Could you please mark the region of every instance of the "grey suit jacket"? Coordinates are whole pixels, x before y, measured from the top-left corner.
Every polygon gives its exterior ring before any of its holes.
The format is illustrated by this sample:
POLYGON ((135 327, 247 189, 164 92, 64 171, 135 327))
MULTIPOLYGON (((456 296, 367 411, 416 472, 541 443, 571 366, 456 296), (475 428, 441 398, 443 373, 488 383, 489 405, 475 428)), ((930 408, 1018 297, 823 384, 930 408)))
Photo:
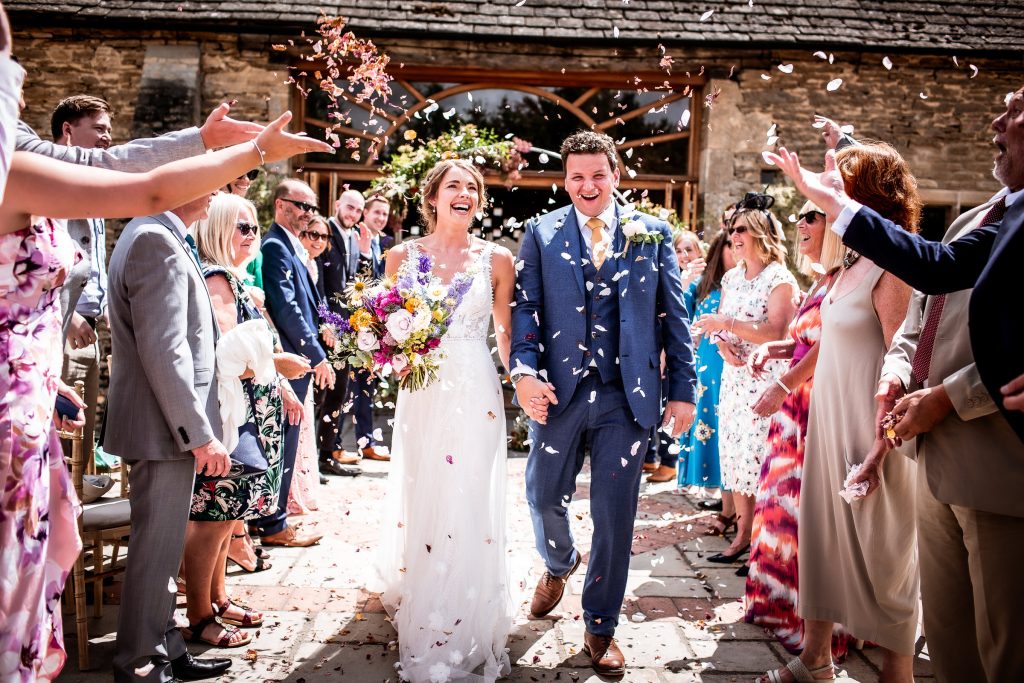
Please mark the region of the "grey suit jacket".
MULTIPOLYGON (((169 162, 205 153, 205 148, 198 128, 194 127, 152 138, 135 140, 105 149, 90 149, 62 145, 43 140, 24 122, 18 121, 15 147, 17 151, 28 151, 71 163, 127 172, 145 172, 169 162)), ((91 270, 92 232, 88 221, 74 219, 67 221, 68 232, 78 245, 83 257, 67 277, 61 292, 61 302, 63 318, 63 329, 66 336, 71 318, 91 270)))
POLYGON ((215 345, 219 332, 203 273, 175 232, 169 216, 163 214, 131 220, 118 240, 110 261, 108 302, 113 350, 113 358, 108 405, 108 427, 103 448, 127 460, 158 460, 191 457, 190 450, 221 436, 215 373, 215 345))
MULTIPOLYGON (((943 385, 954 407, 954 411, 917 440, 917 452, 925 471, 930 490, 937 499, 945 503, 1012 516, 1024 516, 1024 468, 1019 467, 1024 458, 1024 445, 1000 413, 981 380, 974 361, 968 326, 968 308, 972 290, 963 290, 946 296, 934 344, 927 386, 943 385)), ((919 388, 911 378, 911 367, 921 331, 936 298, 914 291, 907 316, 884 361, 882 373, 898 375, 910 392, 919 388)), ((962 215, 951 226, 943 239, 947 243, 969 231, 993 203, 989 202, 962 215)))

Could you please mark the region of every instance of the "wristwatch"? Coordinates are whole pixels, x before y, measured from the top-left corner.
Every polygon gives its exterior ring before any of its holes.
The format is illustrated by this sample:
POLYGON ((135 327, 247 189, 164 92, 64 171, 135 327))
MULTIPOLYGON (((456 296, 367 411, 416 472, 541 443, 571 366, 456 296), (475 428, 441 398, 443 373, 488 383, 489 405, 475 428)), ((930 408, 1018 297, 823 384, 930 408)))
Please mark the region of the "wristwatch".
POLYGON ((514 388, 518 383, 519 381, 526 377, 530 377, 534 376, 526 372, 522 372, 515 375, 510 375, 510 381, 514 388))

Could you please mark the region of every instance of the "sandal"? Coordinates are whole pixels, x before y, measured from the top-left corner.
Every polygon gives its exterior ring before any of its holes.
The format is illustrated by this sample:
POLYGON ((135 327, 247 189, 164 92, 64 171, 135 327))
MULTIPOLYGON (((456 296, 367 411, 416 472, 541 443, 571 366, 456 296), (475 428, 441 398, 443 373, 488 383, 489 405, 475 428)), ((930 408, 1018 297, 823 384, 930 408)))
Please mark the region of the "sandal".
POLYGON ((179 629, 186 640, 195 643, 202 643, 221 648, 232 648, 244 646, 251 642, 252 636, 248 633, 242 632, 236 627, 222 624, 215 614, 200 620, 197 624, 191 624, 186 628, 179 629), (216 640, 204 637, 205 629, 214 624, 218 625, 224 633, 222 637, 216 640), (235 642, 231 639, 240 633, 244 634, 244 638, 235 642))
POLYGON ((266 561, 269 557, 269 554, 261 548, 256 548, 249 543, 243 543, 241 548, 232 547, 233 543, 236 539, 246 538, 246 534, 232 534, 232 545, 229 545, 227 559, 235 564, 244 571, 250 573, 256 573, 270 569, 272 565, 266 561))
POLYGON ((222 623, 245 628, 257 627, 263 625, 263 615, 247 606, 228 599, 219 606, 214 606, 215 615, 219 616, 222 623), (240 619, 231 618, 224 615, 230 607, 234 607, 243 612, 243 617, 240 619))
POLYGON ((710 527, 704 531, 704 536, 725 536, 729 533, 730 529, 735 530, 737 527, 737 515, 735 514, 729 516, 719 513, 714 518, 710 527))
POLYGON ((814 669, 808 669, 799 657, 795 657, 789 661, 783 669, 766 672, 767 679, 767 683, 783 683, 783 679, 779 671, 786 671, 791 673, 796 683, 815 683, 822 680, 836 680, 835 668, 832 662, 814 669), (828 671, 832 674, 827 678, 818 678, 814 675, 828 671))

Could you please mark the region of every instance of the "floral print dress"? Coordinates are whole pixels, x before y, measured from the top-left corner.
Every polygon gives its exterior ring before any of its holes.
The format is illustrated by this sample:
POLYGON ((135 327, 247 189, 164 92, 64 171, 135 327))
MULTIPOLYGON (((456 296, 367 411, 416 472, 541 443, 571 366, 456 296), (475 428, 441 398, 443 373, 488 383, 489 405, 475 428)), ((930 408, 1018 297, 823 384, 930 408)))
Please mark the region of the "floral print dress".
POLYGON ((27 228, 0 236, 0 475, 3 484, 0 490, 0 681, 23 682, 54 679, 66 660, 63 642, 60 597, 67 577, 81 549, 76 520, 80 510, 52 418, 62 363, 60 287, 77 257, 73 241, 51 221, 45 219, 27 228))
MULTIPOLYGON (((283 413, 282 402, 277 384, 263 385, 245 379, 242 384, 251 390, 255 402, 250 401, 248 390, 246 394, 248 422, 255 422, 269 465, 266 474, 234 479, 196 481, 191 504, 190 519, 194 521, 225 521, 254 519, 271 513, 277 509, 283 469, 283 413)), ((263 318, 251 300, 242 282, 231 273, 219 267, 206 267, 204 271, 205 276, 224 275, 228 280, 234 292, 240 322, 263 318)))
MULTIPOLYGON (((768 432, 771 420, 757 415, 752 408, 759 397, 785 369, 785 361, 769 360, 765 365, 764 375, 760 378, 754 377, 744 364, 738 367, 726 363, 722 373, 719 409, 721 467, 724 488, 742 495, 756 496, 761 465, 768 453, 768 432)), ((748 279, 743 265, 731 269, 723 278, 720 313, 742 322, 763 322, 767 320, 769 296, 777 287, 789 285, 794 295, 798 290, 795 279, 782 263, 772 262, 753 278, 748 279)), ((746 362, 756 345, 740 340, 732 334, 725 334, 726 339, 738 344, 740 360, 746 362)))

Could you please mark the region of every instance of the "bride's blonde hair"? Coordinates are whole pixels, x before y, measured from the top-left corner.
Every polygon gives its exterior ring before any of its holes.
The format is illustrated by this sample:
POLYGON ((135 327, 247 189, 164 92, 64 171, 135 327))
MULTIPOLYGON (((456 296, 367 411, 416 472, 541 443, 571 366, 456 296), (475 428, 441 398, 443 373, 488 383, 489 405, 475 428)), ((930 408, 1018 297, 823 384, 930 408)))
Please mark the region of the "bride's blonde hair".
POLYGON ((442 160, 436 164, 426 173, 420 186, 421 199, 419 209, 421 221, 425 234, 432 233, 436 226, 437 214, 436 207, 431 204, 432 200, 436 199, 440 186, 448 172, 454 168, 458 168, 465 171, 471 175, 477 184, 478 207, 481 211, 486 205, 487 198, 483 175, 473 163, 464 159, 455 158, 442 160))

